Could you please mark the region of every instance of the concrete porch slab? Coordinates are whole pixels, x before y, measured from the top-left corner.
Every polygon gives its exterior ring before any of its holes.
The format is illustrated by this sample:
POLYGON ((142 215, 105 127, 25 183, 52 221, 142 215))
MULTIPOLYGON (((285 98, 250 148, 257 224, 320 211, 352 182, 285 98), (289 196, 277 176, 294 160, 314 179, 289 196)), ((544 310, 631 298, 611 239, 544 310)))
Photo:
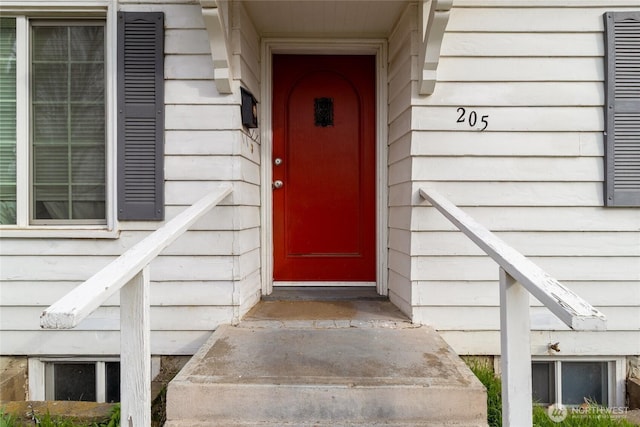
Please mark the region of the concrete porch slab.
POLYGON ((280 300, 278 301, 263 301, 258 304, 246 314, 241 325, 256 326, 256 322, 277 322, 291 326, 296 324, 317 325, 322 324, 328 321, 338 324, 348 324, 344 322, 363 325, 367 323, 373 325, 386 323, 390 325, 401 326, 412 326, 409 318, 396 307, 388 301, 355 300, 329 301, 322 300, 310 301, 300 301, 280 300))
POLYGON ((295 308, 261 303, 239 326, 223 326, 216 330, 208 341, 169 385, 167 409, 167 426, 263 425, 379 425, 486 426, 486 396, 483 386, 432 328, 412 326, 405 317, 386 302, 361 301, 354 305, 341 303, 328 307, 320 305, 299 305, 295 308), (333 314, 316 318, 322 307, 334 309, 333 314))

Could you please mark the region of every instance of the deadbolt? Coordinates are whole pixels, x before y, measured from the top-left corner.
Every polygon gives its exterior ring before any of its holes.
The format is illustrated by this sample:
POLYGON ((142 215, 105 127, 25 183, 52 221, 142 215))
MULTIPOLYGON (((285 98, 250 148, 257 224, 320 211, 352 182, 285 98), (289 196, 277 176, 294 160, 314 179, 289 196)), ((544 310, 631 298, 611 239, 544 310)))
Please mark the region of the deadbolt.
POLYGON ((277 158, 274 160, 274 164, 277 166, 281 165, 283 161, 282 160, 281 158, 277 158))

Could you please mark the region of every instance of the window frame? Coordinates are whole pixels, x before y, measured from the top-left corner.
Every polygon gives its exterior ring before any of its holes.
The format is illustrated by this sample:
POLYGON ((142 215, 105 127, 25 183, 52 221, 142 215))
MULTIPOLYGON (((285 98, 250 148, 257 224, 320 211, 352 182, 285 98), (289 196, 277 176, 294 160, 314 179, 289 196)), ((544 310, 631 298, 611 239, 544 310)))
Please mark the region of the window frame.
POLYGON ((116 362, 120 363, 120 359, 116 357, 46 357, 42 358, 28 358, 28 366, 29 400, 38 401, 54 400, 50 397, 54 394, 53 383, 53 364, 71 364, 78 363, 95 364, 96 368, 96 402, 100 403, 104 403, 106 399, 106 363, 112 362, 116 362))
POLYGON ((548 357, 534 356, 531 363, 551 363, 555 378, 555 390, 553 390, 555 397, 555 402, 549 402, 552 404, 567 406, 577 406, 575 405, 567 405, 561 402, 562 398, 562 362, 607 363, 608 384, 607 385, 607 395, 608 407, 623 407, 625 402, 625 387, 624 383, 626 376, 626 359, 623 357, 587 357, 589 356, 573 357, 569 356, 563 357, 548 357))
MULTIPOLYGON (((106 397, 106 378, 104 375, 106 372, 106 363, 111 362, 121 362, 120 357, 104 355, 106 356, 61 356, 53 357, 49 356, 33 357, 28 357, 28 400, 37 401, 43 401, 47 400, 47 381, 51 381, 47 376, 47 364, 60 363, 102 363, 102 368, 96 367, 96 375, 99 376, 99 372, 102 372, 102 383, 96 383, 97 388, 102 386, 102 390, 103 403, 106 397)), ((151 377, 152 381, 160 372, 161 364, 161 356, 151 356, 151 377)), ((96 401, 99 402, 100 395, 97 389, 96 401)), ((120 379, 122 386, 122 369, 120 379)))
POLYGON ((52 1, 44 5, 18 6, 17 2, 8 2, 1 7, 3 17, 16 18, 16 56, 22 59, 16 62, 16 99, 25 101, 16 105, 16 224, 0 225, 0 233, 2 237, 17 237, 94 238, 117 238, 118 234, 117 228, 116 159, 117 107, 116 103, 117 31, 116 9, 112 2, 98 1, 85 1, 70 9, 68 2, 52 1), (105 203, 106 220, 94 221, 80 220, 54 224, 32 219, 31 204, 33 187, 31 179, 32 173, 31 150, 31 108, 29 75, 31 58, 30 48, 31 20, 40 21, 73 22, 99 20, 104 24, 105 32, 105 203))
POLYGON ((100 403, 106 403, 107 387, 107 380, 106 376, 107 372, 106 365, 108 363, 120 363, 118 359, 113 360, 105 359, 99 360, 49 360, 44 363, 45 377, 44 388, 45 400, 55 400, 55 364, 78 364, 95 365, 95 388, 96 398, 95 402, 100 403))

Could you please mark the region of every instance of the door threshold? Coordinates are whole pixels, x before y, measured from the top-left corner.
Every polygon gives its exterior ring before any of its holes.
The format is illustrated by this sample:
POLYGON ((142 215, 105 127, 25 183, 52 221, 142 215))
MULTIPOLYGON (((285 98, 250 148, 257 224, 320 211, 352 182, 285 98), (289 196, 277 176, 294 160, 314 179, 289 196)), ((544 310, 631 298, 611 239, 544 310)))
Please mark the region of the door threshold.
POLYGON ((273 288, 273 292, 269 295, 263 295, 261 300, 268 301, 387 301, 388 297, 377 293, 376 287, 357 287, 335 286, 330 287, 322 286, 307 286, 303 287, 291 286, 279 286, 273 288))
POLYGON ((280 287, 371 287, 376 288, 376 281, 273 281, 273 288, 280 287))

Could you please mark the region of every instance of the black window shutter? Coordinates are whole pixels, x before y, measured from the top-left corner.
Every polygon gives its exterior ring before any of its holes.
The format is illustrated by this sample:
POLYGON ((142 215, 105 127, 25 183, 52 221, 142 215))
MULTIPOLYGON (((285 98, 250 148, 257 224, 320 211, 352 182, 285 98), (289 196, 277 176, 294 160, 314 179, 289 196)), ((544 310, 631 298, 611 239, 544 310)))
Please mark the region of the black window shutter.
POLYGON ((605 205, 610 206, 640 206, 640 12, 609 12, 604 15, 606 34, 606 94, 605 117, 605 205))
POLYGON ((164 14, 160 12, 119 12, 118 17, 118 141, 117 145, 118 169, 118 220, 164 220, 164 67, 163 63, 164 47, 164 14))

